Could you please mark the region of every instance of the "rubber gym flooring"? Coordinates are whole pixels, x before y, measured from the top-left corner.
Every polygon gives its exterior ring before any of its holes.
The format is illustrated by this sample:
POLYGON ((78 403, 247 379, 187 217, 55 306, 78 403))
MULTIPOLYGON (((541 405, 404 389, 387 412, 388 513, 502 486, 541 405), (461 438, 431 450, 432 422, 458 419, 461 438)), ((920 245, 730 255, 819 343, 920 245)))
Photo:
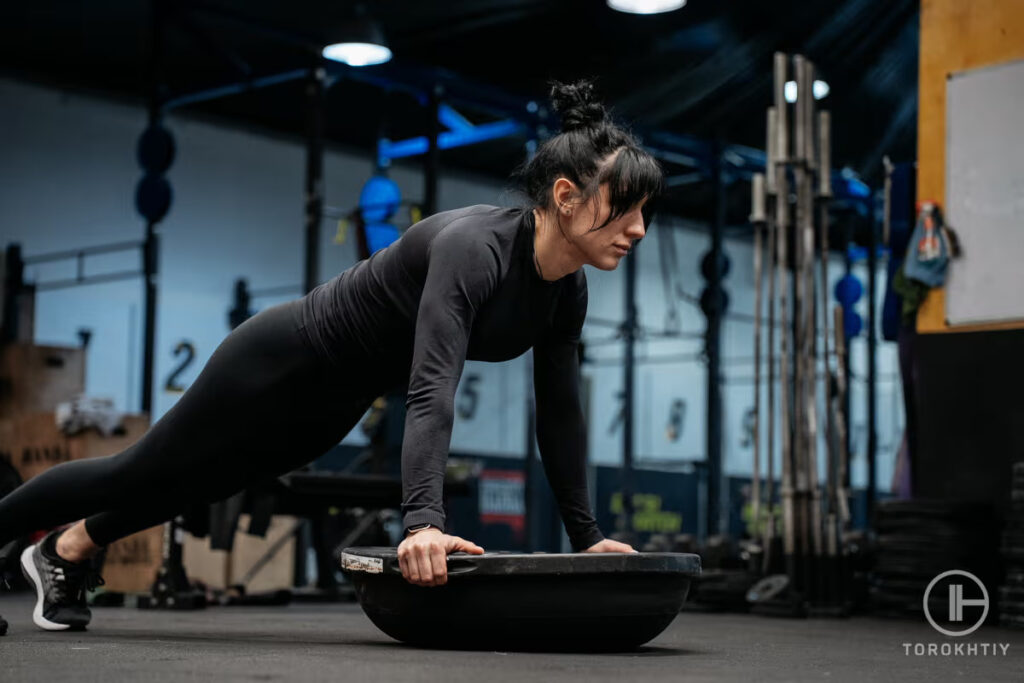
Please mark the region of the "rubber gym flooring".
POLYGON ((89 632, 49 634, 31 625, 29 594, 0 594, 0 612, 10 623, 10 633, 0 640, 0 681, 145 681, 435 681, 499 683, 505 681, 640 681, 647 683, 666 681, 859 681, 1024 681, 1024 632, 986 626, 958 642, 1010 644, 1006 656, 906 656, 902 643, 951 643, 922 622, 866 618, 791 620, 746 615, 683 612, 662 635, 637 652, 614 654, 552 654, 424 650, 401 645, 378 631, 355 604, 296 604, 286 607, 217 607, 195 612, 152 612, 129 608, 96 608, 89 632))

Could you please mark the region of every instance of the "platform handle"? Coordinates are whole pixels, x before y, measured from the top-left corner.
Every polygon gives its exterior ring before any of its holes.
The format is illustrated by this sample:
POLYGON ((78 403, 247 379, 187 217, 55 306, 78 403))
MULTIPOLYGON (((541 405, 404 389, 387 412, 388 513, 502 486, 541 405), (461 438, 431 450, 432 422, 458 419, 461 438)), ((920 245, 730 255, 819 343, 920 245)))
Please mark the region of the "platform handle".
MULTIPOLYGON (((471 573, 477 569, 479 565, 469 560, 470 554, 459 552, 447 556, 447 571, 449 576, 454 575, 459 575, 471 573)), ((389 559, 389 568, 393 573, 401 574, 400 564, 397 558, 389 559)))

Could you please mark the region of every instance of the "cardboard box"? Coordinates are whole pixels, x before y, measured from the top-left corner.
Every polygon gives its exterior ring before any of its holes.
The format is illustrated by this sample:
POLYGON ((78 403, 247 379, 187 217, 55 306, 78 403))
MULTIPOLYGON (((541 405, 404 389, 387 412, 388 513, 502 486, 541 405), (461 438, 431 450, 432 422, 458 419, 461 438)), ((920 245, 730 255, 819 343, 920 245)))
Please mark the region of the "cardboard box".
MULTIPOLYGON (((209 537, 200 539, 186 533, 183 554, 183 562, 189 579, 200 581, 213 589, 223 589, 240 581, 272 545, 293 529, 297 518, 284 515, 274 515, 266 536, 262 538, 245 533, 241 530, 248 528, 249 516, 241 514, 232 552, 210 549, 209 537)), ((270 561, 255 575, 246 588, 248 594, 293 588, 295 541, 293 536, 287 540, 270 561)))

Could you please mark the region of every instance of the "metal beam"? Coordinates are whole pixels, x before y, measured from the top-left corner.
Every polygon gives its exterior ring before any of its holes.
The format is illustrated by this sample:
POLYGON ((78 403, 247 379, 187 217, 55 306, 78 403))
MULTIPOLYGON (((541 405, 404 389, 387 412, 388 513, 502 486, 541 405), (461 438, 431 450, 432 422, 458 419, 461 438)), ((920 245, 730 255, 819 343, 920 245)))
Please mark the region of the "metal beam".
MULTIPOLYGON (((144 330, 141 411, 152 416, 153 382, 156 338, 155 329, 157 310, 157 282, 159 258, 159 238, 154 221, 147 220, 143 253, 144 285, 144 330)), ((151 0, 151 38, 148 71, 149 98, 148 105, 148 121, 150 126, 159 125, 162 113, 160 100, 163 80, 164 3, 160 0, 151 0)))
POLYGON ((712 265, 710 279, 707 284, 709 298, 714 303, 707 312, 705 351, 707 359, 707 423, 706 444, 708 468, 707 527, 708 537, 722 532, 722 417, 721 376, 721 324, 724 312, 718 304, 723 302, 721 265, 723 258, 723 247, 727 205, 723 161, 720 155, 716 154, 713 168, 714 188, 714 220, 712 224, 710 258, 712 265))
POLYGON ((439 119, 439 113, 443 91, 443 86, 438 84, 433 87, 428 103, 427 118, 427 126, 428 130, 426 156, 424 162, 424 213, 428 216, 435 214, 438 210, 438 191, 440 167, 440 153, 441 123, 439 119))
POLYGON ((877 301, 877 240, 878 226, 873 216, 868 219, 870 230, 869 245, 867 257, 868 276, 867 299, 868 312, 867 319, 868 334, 867 347, 868 378, 867 383, 867 449, 868 483, 866 489, 867 519, 872 521, 875 509, 877 480, 877 430, 876 425, 877 395, 877 366, 876 359, 877 337, 877 301))
POLYGON ((229 96, 304 78, 308 73, 308 69, 294 69, 288 71, 245 80, 173 96, 162 103, 162 110, 166 112, 179 107, 229 96))
POLYGON ((305 228, 304 291, 308 293, 319 284, 319 246, 323 207, 323 173, 325 104, 324 100, 325 80, 325 71, 318 65, 309 70, 306 87, 307 111, 306 167, 305 188, 305 228))
POLYGON ((136 270, 132 271, 120 271, 84 277, 80 277, 33 284, 37 291, 50 291, 83 285, 87 285, 105 283, 116 281, 138 278, 145 275, 145 271, 136 270))
POLYGON ((24 264, 31 265, 75 258, 79 259, 86 256, 139 249, 144 246, 144 242, 135 240, 88 247, 78 249, 47 253, 23 258, 24 264))
MULTIPOLYGON (((526 133, 527 129, 525 125, 513 120, 507 120, 477 125, 470 128, 441 132, 438 136, 438 148, 444 150, 478 143, 484 141, 526 133)), ((378 142, 378 162, 386 166, 390 160, 426 154, 429 149, 429 139, 426 135, 398 141, 383 139, 378 142)))

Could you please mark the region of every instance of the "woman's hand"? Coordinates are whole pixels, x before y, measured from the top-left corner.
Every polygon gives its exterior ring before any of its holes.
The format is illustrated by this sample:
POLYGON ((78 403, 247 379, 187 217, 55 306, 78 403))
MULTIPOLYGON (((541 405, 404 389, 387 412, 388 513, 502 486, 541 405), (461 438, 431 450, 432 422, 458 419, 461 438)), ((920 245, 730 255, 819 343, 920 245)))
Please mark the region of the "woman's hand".
POLYGON ((460 551, 478 555, 486 552, 480 546, 456 536, 447 535, 437 528, 429 528, 411 534, 404 539, 398 547, 397 552, 402 575, 410 583, 421 586, 439 586, 447 583, 447 554, 460 551))
POLYGON ((584 552, 595 553, 637 553, 630 545, 609 539, 605 539, 584 550, 584 552))

